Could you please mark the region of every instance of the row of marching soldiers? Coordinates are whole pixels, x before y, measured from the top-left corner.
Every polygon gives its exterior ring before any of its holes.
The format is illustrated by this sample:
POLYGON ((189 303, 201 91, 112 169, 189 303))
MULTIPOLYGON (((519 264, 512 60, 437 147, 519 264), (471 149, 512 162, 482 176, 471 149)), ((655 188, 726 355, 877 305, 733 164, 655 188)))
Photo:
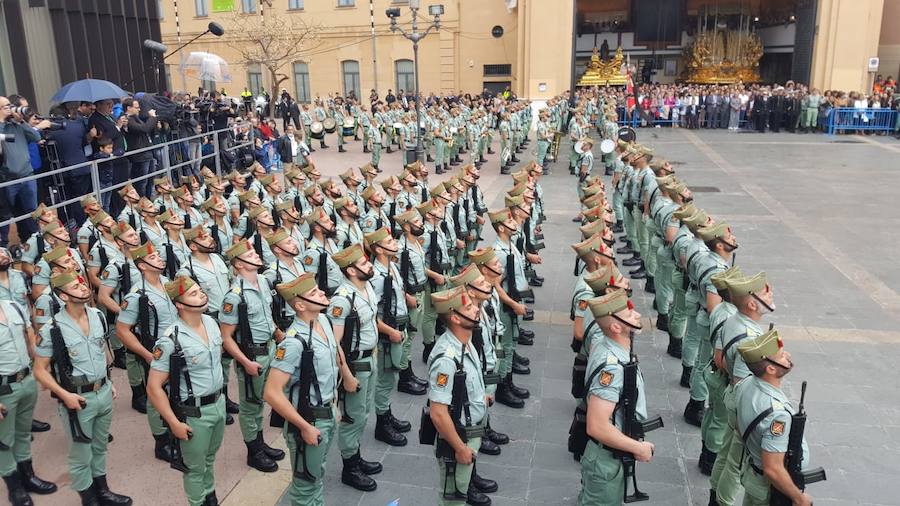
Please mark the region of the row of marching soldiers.
POLYGON ((583 241, 573 245, 576 255, 576 281, 570 313, 574 322, 572 392, 578 403, 570 432, 569 448, 582 466, 582 488, 578 504, 616 504, 648 499, 637 487, 635 461, 650 462, 654 445, 644 440, 645 433, 663 425, 661 418, 649 419, 643 382, 633 342, 642 329, 642 319, 631 300, 632 280, 647 279, 643 289, 653 295, 653 309, 658 313, 656 328, 669 334, 668 354, 682 360, 681 387, 690 388, 690 398, 683 415, 686 422, 701 428, 702 448, 698 463, 702 474, 711 475, 709 505, 734 505, 743 486, 743 504, 812 504, 804 485, 826 478, 823 470, 803 471, 809 453, 803 434, 805 422, 802 397, 797 410, 782 388, 782 379, 794 366, 775 328, 764 320, 775 309, 774 292, 764 272, 748 276, 733 264, 738 243, 730 226, 693 204, 693 194, 668 161, 654 158, 652 148, 619 140, 614 155, 606 159, 607 174, 611 174, 612 202, 606 198, 608 188, 600 176, 590 177, 591 161, 582 156, 578 167, 583 241), (617 249, 615 232, 625 232, 618 238, 625 244, 617 249), (618 266, 631 268, 625 275, 618 266))
MULTIPOLYGON (((212 469, 225 427, 237 413, 247 452, 247 466, 272 473, 286 454, 263 441, 264 404, 274 408, 269 424, 283 426, 295 475, 290 491, 292 504, 323 504, 322 479, 328 447, 336 434, 343 461, 342 482, 363 491, 375 490, 381 463, 363 460, 359 442, 371 410, 376 411, 376 440, 403 447, 411 424, 391 414, 392 390, 425 396, 430 382, 414 375, 410 353, 414 334, 421 330, 426 361, 453 325, 442 313, 438 293, 454 285, 480 286, 479 297, 490 316, 480 321, 484 332, 477 347, 478 366, 492 386, 489 399, 520 409, 530 392, 513 384, 512 374, 529 374, 528 359, 516 352, 516 344, 531 344, 535 336, 520 323, 534 316, 524 303, 534 301, 530 287, 543 283, 531 265, 540 263, 541 171, 535 164, 516 173, 502 212, 488 215, 499 237, 491 250, 477 248, 487 213, 476 167, 468 164, 447 181, 428 188, 426 167, 414 162, 399 175, 376 182, 374 166, 342 173, 343 187, 322 177, 315 165, 286 169, 283 183, 254 165, 248 174, 233 172, 223 178, 210 173, 174 184, 167 178, 155 179, 156 200, 141 198, 130 184, 119 191, 127 206, 116 219, 106 214, 91 195, 81 201, 88 219, 72 237, 52 209, 42 206, 32 215, 41 227, 23 246, 19 269, 12 269, 9 252, 0 251, 1 317, 5 319, 0 366, 0 463, 13 505, 31 505, 30 493, 54 493, 56 486, 35 476, 31 463, 29 430, 36 396, 35 380, 53 393, 69 440, 69 474, 84 505, 132 504, 131 498, 110 492, 106 479, 106 456, 115 390, 110 379, 113 366, 127 370, 132 408, 146 414, 156 457, 181 471, 189 504, 218 505, 212 469), (227 387, 232 363, 238 376, 238 403, 230 400, 227 387)), ((472 487, 456 486, 456 499, 484 505, 498 485, 471 472, 472 487)), ((468 406, 465 419, 481 425, 480 452, 497 455, 509 437, 491 429, 483 412, 470 419, 468 406)), ((445 398, 430 395, 433 404, 445 398)))

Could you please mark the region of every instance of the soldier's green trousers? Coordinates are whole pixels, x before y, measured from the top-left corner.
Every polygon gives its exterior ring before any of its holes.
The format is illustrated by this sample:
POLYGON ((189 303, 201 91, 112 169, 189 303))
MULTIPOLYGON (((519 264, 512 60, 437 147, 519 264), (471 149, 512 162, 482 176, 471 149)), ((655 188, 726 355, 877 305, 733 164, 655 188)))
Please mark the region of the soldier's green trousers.
POLYGON ((502 168, 504 163, 511 159, 512 153, 512 148, 509 140, 501 137, 500 142, 500 163, 502 168), (503 157, 505 153, 505 158, 503 157))
POLYGON ((801 112, 801 126, 804 128, 817 128, 818 112, 818 108, 804 108, 801 112))
POLYGON ((594 441, 589 440, 581 460, 581 482, 582 488, 577 501, 578 506, 616 505, 623 503, 625 482, 623 478, 624 471, 620 460, 614 457, 610 451, 603 448, 594 441))
POLYGON ((380 163, 381 151, 382 147, 379 139, 378 142, 373 142, 372 147, 371 161, 372 165, 377 167, 380 163))
POLYGON ((741 478, 741 483, 745 490, 742 504, 745 506, 768 506, 770 503, 770 482, 762 475, 758 473, 747 463, 744 463, 741 478))
POLYGON ((188 470, 182 477, 185 492, 190 506, 203 506, 207 495, 215 491, 214 469, 216 454, 220 447, 224 436, 225 420, 225 396, 220 396, 217 402, 200 407, 200 418, 189 417, 186 422, 191 428, 193 436, 189 439, 179 442, 181 449, 184 463, 188 470))
POLYGON ((537 150, 536 161, 539 165, 543 166, 550 146, 550 142, 545 140, 539 140, 537 143, 537 150))
POLYGON ((674 339, 682 339, 686 333, 687 319, 688 315, 686 307, 686 294, 683 283, 684 279, 684 274, 682 270, 678 268, 677 263, 672 272, 673 302, 670 310, 669 327, 669 332, 674 339))
POLYGON ((626 238, 636 252, 638 247, 636 239, 636 232, 633 214, 623 202, 623 216, 622 214, 624 225, 626 238))
POLYGON ((672 284, 673 271, 675 267, 671 249, 666 247, 660 239, 660 243, 656 250, 656 272, 655 276, 656 300, 656 310, 661 315, 668 315, 674 299, 674 290, 672 284))
POLYGON ((369 129, 365 126, 360 125, 358 121, 354 133, 357 134, 360 129, 363 134, 363 143, 364 147, 369 147, 370 143, 369 129))
POLYGON ((723 395, 723 403, 727 412, 728 425, 722 447, 715 461, 710 479, 710 488, 716 490, 717 500, 720 506, 733 506, 741 488, 740 478, 744 449, 743 442, 737 428, 737 420, 734 385, 727 385, 723 395))
MULTIPOLYGON (((438 458, 438 472, 439 488, 437 505, 446 506, 463 506, 467 503, 465 498, 457 500, 449 500, 444 498, 444 492, 451 494, 458 491, 464 498, 468 491, 474 464, 455 464, 456 468, 453 474, 453 484, 447 478, 446 466, 442 458, 438 458)), ((467 446, 477 453, 480 447, 481 441, 481 437, 473 438, 466 442, 467 446)))
POLYGON ((695 322, 697 334, 699 338, 699 344, 698 351, 693 366, 690 379, 690 397, 694 400, 706 400, 708 395, 707 385, 703 375, 703 369, 712 359, 713 350, 709 337, 709 320, 705 308, 701 306, 696 314, 695 322))
POLYGON ((85 407, 77 412, 77 418, 84 434, 92 441, 88 443, 73 442, 69 422, 68 414, 64 404, 58 402, 58 412, 60 416, 60 421, 69 437, 70 443, 68 457, 69 474, 72 481, 72 489, 76 491, 83 491, 92 486, 94 477, 107 475, 107 452, 108 438, 112 417, 112 383, 108 382, 97 391, 80 394, 86 401, 85 407))
POLYGON ((569 168, 570 172, 575 172, 576 167, 577 167, 580 156, 575 149, 576 142, 572 142, 570 147, 569 158, 569 168))
POLYGON ((624 206, 623 204, 624 198, 619 190, 614 190, 612 200, 613 212, 614 210, 616 221, 624 221, 625 217, 624 206))
POLYGON ((138 358, 135 354, 128 352, 126 354, 126 369, 129 385, 135 387, 144 384, 144 370, 141 364, 138 360, 144 360, 138 358))
POLYGON ((510 312, 503 306, 500 310, 500 318, 505 328, 501 339, 501 343, 504 354, 503 358, 498 359, 497 369, 501 379, 512 371, 512 362, 519 334, 519 316, 510 312))
POLYGON ((421 326, 418 326, 422 333, 424 344, 432 344, 435 340, 435 330, 437 319, 437 313, 432 304, 430 294, 443 290, 443 285, 436 286, 434 289, 431 288, 432 284, 430 280, 426 282, 426 287, 424 291, 422 313, 423 311, 421 326))
POLYGON ((391 395, 397 385, 399 369, 407 342, 411 342, 411 338, 404 329, 402 342, 396 343, 389 343, 387 348, 389 351, 385 354, 385 348, 380 341, 378 347, 378 351, 379 355, 378 360, 380 368, 375 386, 374 403, 376 414, 385 414, 390 410, 391 404, 391 395))
POLYGON ((649 235, 647 230, 643 213, 640 206, 636 204, 634 208, 634 220, 637 236, 638 243, 637 246, 643 260, 645 269, 649 260, 649 235))
POLYGON ((345 140, 343 134, 342 126, 338 125, 336 129, 337 139, 337 145, 339 146, 343 146, 345 142, 345 140))
POLYGON ((293 434, 289 432, 289 423, 285 426, 283 433, 290 455, 293 470, 302 472, 304 464, 307 471, 316 478, 313 482, 293 476, 288 492, 291 506, 325 506, 324 491, 324 477, 327 455, 334 438, 335 422, 333 418, 330 419, 317 419, 314 424, 316 428, 320 430, 322 441, 316 446, 310 446, 300 442, 299 448, 301 452, 298 457, 298 444, 293 434))
MULTIPOLYGON (((425 291, 423 290, 416 294, 415 297, 417 304, 415 308, 409 308, 410 324, 419 330, 423 329, 424 306, 424 299, 425 291)), ((403 343, 403 352, 398 367, 400 369, 406 369, 409 365, 411 354, 412 343, 414 335, 407 331, 407 338, 403 343)))
POLYGON ((350 424, 346 419, 342 420, 338 428, 338 445, 343 458, 349 458, 356 454, 360 447, 360 439, 368 418, 373 408, 375 387, 377 382, 378 368, 376 355, 355 361, 356 372, 355 376, 359 383, 359 390, 354 393, 345 393, 343 411, 352 421, 350 424), (368 364, 369 371, 361 371, 361 364, 368 364))
POLYGON ((446 143, 443 139, 439 138, 435 138, 434 141, 435 151, 435 155, 434 157, 436 166, 441 167, 444 163, 448 163, 448 160, 445 159, 446 143))
POLYGON ((693 367, 698 354, 701 339, 696 317, 697 312, 699 309, 699 295, 695 287, 690 287, 685 296, 685 307, 687 323, 682 345, 682 365, 685 367, 693 367))
POLYGON ((4 405, 7 411, 6 415, 0 422, 0 442, 6 449, 0 451, 0 475, 9 476, 17 470, 17 463, 31 460, 31 424, 37 397, 37 388, 34 376, 30 374, 21 381, 8 384, 2 388, 8 387, 12 392, 0 396, 0 404, 4 405))
POLYGON ((648 244, 645 259, 645 267, 649 276, 656 278, 657 266, 657 252, 662 243, 662 241, 656 233, 656 224, 648 217, 644 217, 644 224, 648 238, 648 244))
POLYGON ((721 451, 728 427, 727 418, 727 411, 724 404, 724 391, 728 381, 725 375, 719 371, 713 371, 713 363, 708 363, 703 369, 703 375, 707 385, 708 394, 707 398, 709 406, 704 412, 701 428, 702 441, 709 450, 716 453, 721 451))
POLYGON ((262 373, 252 378, 252 394, 251 399, 255 399, 259 404, 248 400, 245 386, 244 371, 242 366, 238 372, 239 410, 239 423, 244 441, 248 442, 256 439, 258 433, 263 430, 263 412, 265 404, 262 399, 264 387, 275 349, 274 343, 271 339, 268 344, 268 354, 252 359, 262 367, 262 373))

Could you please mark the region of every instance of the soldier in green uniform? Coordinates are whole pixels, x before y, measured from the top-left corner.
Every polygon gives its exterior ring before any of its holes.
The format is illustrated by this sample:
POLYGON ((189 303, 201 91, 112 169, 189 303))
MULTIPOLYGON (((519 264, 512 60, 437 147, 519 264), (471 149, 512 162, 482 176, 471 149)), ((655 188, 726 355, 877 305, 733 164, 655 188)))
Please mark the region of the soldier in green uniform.
POLYGON ((537 150, 536 161, 541 167, 547 168, 546 159, 553 137, 553 129, 550 125, 549 120, 549 111, 543 108, 539 113, 539 121, 536 127, 537 145, 537 150))
MULTIPOLYGON (((58 248, 65 248, 68 255, 74 259, 79 273, 85 273, 85 270, 80 253, 74 248, 68 247, 70 239, 69 233, 63 225, 58 222, 52 222, 42 227, 41 232, 43 235, 43 239, 49 251, 58 248)), ((42 256, 33 268, 32 285, 31 294, 32 298, 37 298, 46 288, 49 284, 50 278, 50 263, 42 256)))
POLYGON ((487 419, 487 399, 480 357, 471 342, 473 331, 479 326, 480 312, 477 302, 468 295, 466 288, 461 286, 431 294, 436 311, 440 313, 447 330, 438 339, 429 358, 429 383, 430 421, 437 435, 435 453, 437 459, 439 490, 438 505, 491 505, 491 499, 484 495, 484 490, 497 491, 497 482, 477 476, 475 460, 483 438, 487 419), (464 386, 456 383, 464 381, 464 386))
POLYGON ((41 202, 36 209, 31 213, 31 218, 35 221, 36 231, 30 236, 26 240, 21 246, 22 253, 21 258, 23 271, 30 277, 34 275, 34 268, 37 262, 43 254, 52 249, 51 245, 45 242, 41 229, 48 224, 58 221, 58 216, 55 208, 49 208, 41 202))
POLYGON ((249 241, 240 241, 227 250, 225 254, 235 273, 231 288, 225 296, 219 317, 222 333, 224 350, 242 367, 239 378, 239 423, 244 441, 248 451, 246 465, 263 472, 275 472, 278 468, 277 461, 284 459, 284 452, 267 445, 263 438, 263 412, 262 391, 275 348, 274 344, 282 339, 284 333, 275 326, 271 310, 272 296, 270 283, 259 271, 264 265, 249 241))
POLYGON ((223 440, 226 414, 225 402, 222 394, 223 376, 221 360, 223 339, 217 321, 206 313, 209 300, 200 285, 187 276, 179 276, 165 285, 166 291, 177 308, 178 316, 156 343, 148 379, 148 397, 170 429, 182 459, 173 465, 183 465, 183 487, 190 506, 218 505, 214 475, 215 458, 223 440), (178 392, 167 393, 163 386, 168 382, 171 389, 174 382, 178 384, 178 392), (171 405, 170 396, 176 396, 179 407, 171 405), (175 412, 176 408, 182 413, 180 418, 175 412), (179 358, 183 363, 177 365, 179 358))
POLYGON ((293 474, 288 494, 292 505, 324 506, 324 480, 326 457, 334 439, 336 395, 338 387, 339 371, 347 368, 327 317, 320 312, 331 303, 322 290, 317 287, 314 274, 302 273, 298 278, 275 286, 278 292, 297 317, 277 347, 264 391, 264 399, 284 420, 283 435, 290 452, 293 474))
MULTIPOLYGON (((414 208, 396 215, 395 222, 401 233, 398 242, 400 276, 407 298, 407 307, 410 319, 410 325, 415 329, 422 329, 426 311, 433 311, 432 305, 424 303, 424 297, 429 280, 426 270, 426 250, 419 240, 425 232, 420 214, 414 208)), ((398 391, 411 393, 419 390, 418 385, 426 386, 427 382, 414 374, 410 358, 413 335, 409 333, 409 339, 403 343, 403 353, 398 365, 399 371, 398 391)))
MULTIPOLYGON (((742 343, 737 350, 753 375, 736 385, 737 427, 743 436, 747 457, 746 463, 743 467, 741 481, 745 489, 743 504, 749 506, 764 506, 770 504, 771 487, 775 488, 795 505, 806 506, 813 504, 813 498, 795 485, 785 466, 794 409, 790 400, 782 389, 783 377, 791 371, 794 365, 776 330, 770 330, 764 334, 742 343)), ((805 437, 802 442, 804 468, 809 461, 809 450, 805 437)))
MULTIPOLYGON (((139 389, 133 389, 133 395, 146 395, 146 380, 153 357, 151 352, 159 336, 169 328, 177 317, 177 311, 165 291, 164 284, 169 280, 162 274, 165 268, 165 264, 158 252, 151 243, 147 242, 138 247, 130 249, 130 257, 142 278, 140 284, 134 284, 129 292, 124 295, 116 323, 116 333, 120 340, 130 352, 130 361, 136 363, 128 370, 136 370, 139 389), (148 335, 141 335, 143 327, 147 329, 148 335), (147 304, 141 303, 143 298, 147 304)), ((154 453, 156 458, 168 462, 172 461, 170 437, 158 413, 152 405, 146 404, 148 423, 155 441, 154 453)), ((131 374, 130 383, 135 387, 131 374)), ((135 403, 133 396, 133 408, 135 403)))
MULTIPOLYGON (((655 229, 656 255, 655 297, 656 301, 654 308, 658 314, 656 327, 660 330, 669 332, 671 340, 671 330, 669 326, 669 316, 674 297, 674 288, 672 284, 673 273, 675 265, 672 249, 672 243, 677 229, 677 220, 673 220, 673 215, 678 209, 692 198, 691 193, 684 184, 670 179, 668 184, 659 177, 656 182, 661 183, 661 192, 651 203, 650 219, 653 220, 655 229)), ((651 240, 651 255, 654 255, 652 245, 655 240, 651 240)))
POLYGON ((423 310, 421 325, 415 325, 422 331, 423 341, 425 345, 423 351, 423 360, 424 362, 433 347, 437 330, 437 315, 430 303, 430 294, 441 291, 447 283, 445 275, 450 273, 450 260, 445 233, 440 224, 441 220, 440 209, 435 206, 433 201, 427 201, 415 207, 423 220, 423 229, 424 229, 422 246, 425 252, 424 259, 425 275, 429 278, 425 288, 423 310))
POLYGON ((578 167, 581 166, 581 153, 576 151, 576 143, 586 136, 584 129, 583 114, 581 108, 576 108, 573 115, 569 121, 567 128, 570 142, 569 165, 570 174, 575 175, 578 167))
POLYGON ((805 133, 816 130, 818 122, 818 118, 819 106, 823 103, 824 99, 817 88, 813 88, 812 91, 801 99, 801 118, 800 125, 801 131, 805 133))
MULTIPOLYGON (((626 483, 622 461, 612 452, 626 452, 632 454, 636 461, 649 462, 653 457, 654 444, 647 441, 634 440, 622 433, 623 416, 618 407, 623 395, 624 371, 623 365, 631 360, 630 351, 633 339, 641 331, 640 314, 635 311, 623 289, 589 301, 592 314, 606 339, 595 343, 591 350, 586 370, 587 414, 586 418, 587 434, 590 439, 581 458, 582 488, 577 503, 582 506, 622 504, 626 483)), ((647 418, 646 401, 642 376, 638 371, 637 381, 636 415, 640 421, 647 418)))
POLYGON ((30 306, 28 289, 26 277, 22 271, 12 268, 13 262, 9 251, 5 248, 0 247, 0 300, 7 300, 15 302, 22 308, 26 309, 30 306))
POLYGON ((41 338, 35 350, 34 371, 35 379, 59 401, 59 414, 71 440, 68 455, 68 465, 71 487, 79 493, 83 505, 105 505, 128 506, 132 504, 132 498, 111 492, 107 483, 106 461, 109 430, 112 419, 114 388, 108 378, 108 358, 104 349, 105 333, 105 318, 99 310, 86 306, 91 299, 91 291, 84 277, 73 272, 55 274, 50 281, 51 288, 66 307, 41 328, 41 338), (64 365, 57 362, 51 367, 53 357, 63 357, 64 365), (66 377, 55 376, 53 372, 60 373, 66 377))
POLYGON ((32 417, 37 398, 37 387, 35 378, 31 373, 31 358, 34 353, 35 336, 28 318, 28 307, 9 299, 1 299, 0 304, 0 404, 5 409, 0 415, 0 474, 6 483, 10 502, 13 506, 26 506, 32 504, 28 492, 44 495, 53 493, 57 490, 57 486, 36 476, 32 465, 31 442, 32 417))
POLYGON ((730 506, 735 504, 740 486, 740 476, 744 451, 744 444, 737 425, 737 410, 735 398, 735 385, 741 380, 752 374, 738 352, 740 345, 747 341, 763 334, 762 317, 775 309, 774 294, 769 284, 765 273, 760 273, 754 276, 741 279, 729 279, 728 285, 729 295, 738 312, 727 319, 722 328, 715 346, 714 359, 717 365, 724 370, 729 377, 729 383, 725 388, 723 395, 723 402, 727 411, 729 429, 727 430, 721 449, 715 461, 710 479, 711 495, 715 493, 716 501, 722 506, 730 506))
POLYGON ((341 269, 345 277, 331 301, 327 314, 332 325, 335 337, 340 344, 349 367, 350 376, 343 376, 342 409, 342 420, 338 430, 338 444, 343 459, 342 482, 361 491, 374 491, 378 485, 369 475, 381 472, 381 464, 364 460, 360 454, 360 439, 373 406, 378 370, 375 349, 378 340, 376 320, 378 300, 369 280, 374 276, 374 268, 364 254, 362 244, 356 244, 334 254, 334 260, 341 269))
POLYGON ((364 238, 363 233, 358 223, 359 215, 359 209, 350 197, 342 197, 334 200, 334 209, 337 216, 336 229, 336 235, 335 243, 341 248, 346 248, 353 244, 362 244, 364 238))
MULTIPOLYGON (((376 324, 378 332, 379 367, 374 396, 374 406, 377 417, 375 438, 392 446, 406 446, 407 440, 403 433, 411 430, 411 423, 397 419, 391 412, 391 393, 397 387, 399 368, 402 358, 404 346, 411 337, 407 334, 409 319, 406 296, 400 271, 393 260, 399 251, 396 240, 392 237, 387 228, 381 228, 365 236, 368 251, 373 257, 374 276, 369 280, 378 302, 376 324)), ((416 383, 414 395, 424 395, 426 386, 416 383)))
POLYGON ((340 269, 332 257, 338 250, 334 243, 334 238, 336 234, 336 228, 331 219, 321 207, 316 207, 305 217, 310 229, 310 239, 302 260, 305 270, 315 274, 319 286, 329 297, 334 294, 338 287, 343 281, 343 276, 340 269))

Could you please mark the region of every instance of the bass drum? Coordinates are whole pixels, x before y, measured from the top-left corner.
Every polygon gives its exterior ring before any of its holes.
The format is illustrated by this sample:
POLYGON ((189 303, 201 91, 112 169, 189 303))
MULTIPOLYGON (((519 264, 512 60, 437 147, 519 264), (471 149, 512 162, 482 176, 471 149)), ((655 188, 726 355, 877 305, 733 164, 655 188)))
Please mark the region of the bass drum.
POLYGON ((336 129, 336 123, 334 119, 332 118, 327 118, 322 122, 324 129, 325 133, 334 133, 336 129))
POLYGON ((630 127, 621 127, 618 132, 618 138, 626 142, 634 142, 636 139, 636 133, 634 129, 630 127))
POLYGON ((343 123, 342 128, 342 134, 344 137, 353 136, 355 129, 355 122, 353 118, 346 118, 343 123))
POLYGON ((604 154, 608 154, 612 153, 615 149, 615 142, 611 139, 604 139, 600 145, 600 151, 604 154))
POLYGON ((311 137, 315 139, 320 139, 320 140, 324 138, 324 128, 323 123, 318 121, 311 122, 310 129, 311 137))

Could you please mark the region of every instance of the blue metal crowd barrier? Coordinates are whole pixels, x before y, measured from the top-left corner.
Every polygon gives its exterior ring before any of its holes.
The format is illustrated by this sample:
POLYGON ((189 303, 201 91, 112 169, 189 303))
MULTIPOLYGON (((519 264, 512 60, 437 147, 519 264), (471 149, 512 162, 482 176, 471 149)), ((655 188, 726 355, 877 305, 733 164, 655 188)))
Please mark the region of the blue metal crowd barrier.
POLYGON ((830 111, 827 129, 828 135, 859 131, 893 132, 898 128, 897 121, 898 111, 885 108, 874 109, 870 108, 863 109, 851 108, 835 108, 830 111))

